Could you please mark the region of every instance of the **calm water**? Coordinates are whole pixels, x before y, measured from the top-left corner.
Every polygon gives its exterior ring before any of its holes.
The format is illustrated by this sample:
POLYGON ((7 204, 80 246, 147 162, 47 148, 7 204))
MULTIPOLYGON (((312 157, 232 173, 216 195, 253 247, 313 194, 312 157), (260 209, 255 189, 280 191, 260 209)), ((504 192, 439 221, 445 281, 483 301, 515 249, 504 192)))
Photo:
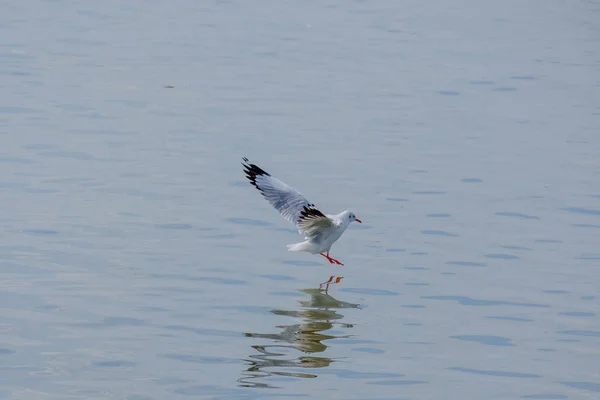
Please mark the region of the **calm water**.
POLYGON ((346 1, 306 2, 179 1, 28 2, 4 1, 0 28, 0 218, 3 235, 0 244, 0 399, 254 399, 295 397, 321 399, 597 399, 600 395, 600 10, 598 1, 494 2, 346 1), (353 225, 331 251, 345 266, 330 266, 322 257, 287 252, 285 245, 302 239, 244 180, 240 162, 243 155, 298 189, 327 213, 350 209, 365 223, 353 225), (331 276, 344 276, 325 293, 317 287, 331 276))

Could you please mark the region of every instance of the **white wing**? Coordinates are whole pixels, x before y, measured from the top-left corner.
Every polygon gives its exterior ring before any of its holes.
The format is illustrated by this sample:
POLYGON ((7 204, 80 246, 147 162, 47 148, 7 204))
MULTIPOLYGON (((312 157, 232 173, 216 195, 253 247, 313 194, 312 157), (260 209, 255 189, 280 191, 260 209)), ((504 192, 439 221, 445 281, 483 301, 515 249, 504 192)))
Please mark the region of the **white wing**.
POLYGON ((306 234, 308 238, 314 238, 319 235, 322 231, 334 226, 333 221, 327 217, 297 191, 288 185, 278 179, 273 177, 268 173, 254 164, 251 164, 247 158, 243 158, 244 171, 251 184, 256 187, 270 204, 287 220, 293 223, 298 227, 300 231, 306 234))

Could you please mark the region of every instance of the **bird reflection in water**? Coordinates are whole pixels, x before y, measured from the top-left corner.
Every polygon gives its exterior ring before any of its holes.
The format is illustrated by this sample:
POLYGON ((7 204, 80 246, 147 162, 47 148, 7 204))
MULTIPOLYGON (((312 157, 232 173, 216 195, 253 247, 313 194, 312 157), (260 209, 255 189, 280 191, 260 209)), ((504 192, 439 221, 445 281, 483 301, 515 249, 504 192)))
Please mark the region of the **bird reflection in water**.
POLYGON ((329 285, 340 282, 332 277, 329 282, 324 282, 321 287, 325 285, 325 289, 303 289, 298 291, 310 295, 309 299, 299 300, 301 308, 297 310, 271 310, 273 314, 303 319, 301 323, 275 326, 281 330, 279 333, 245 333, 246 337, 269 339, 275 343, 271 344, 253 345, 257 353, 252 354, 245 361, 250 365, 238 381, 240 386, 262 388, 277 388, 262 381, 266 378, 275 376, 294 378, 316 378, 316 374, 299 372, 298 368, 326 368, 335 360, 313 354, 322 353, 329 347, 323 341, 350 337, 346 335, 338 336, 324 333, 336 325, 340 328, 352 328, 352 324, 345 324, 340 321, 344 316, 336 310, 347 308, 360 308, 360 304, 354 304, 338 300, 328 293, 329 285), (300 351, 304 355, 296 356, 295 351, 300 351))

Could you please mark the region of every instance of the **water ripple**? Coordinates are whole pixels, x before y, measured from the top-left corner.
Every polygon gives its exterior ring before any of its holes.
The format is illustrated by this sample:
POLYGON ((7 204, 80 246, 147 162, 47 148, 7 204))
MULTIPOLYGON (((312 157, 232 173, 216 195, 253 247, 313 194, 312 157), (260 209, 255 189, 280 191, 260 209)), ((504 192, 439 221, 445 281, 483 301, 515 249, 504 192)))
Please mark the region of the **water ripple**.
POLYGON ((535 374, 514 372, 508 371, 485 370, 468 368, 458 367, 449 367, 448 370, 450 370, 474 374, 494 376, 502 377, 521 378, 541 378, 542 376, 535 374))
POLYGON ((506 301, 487 300, 483 300, 473 299, 469 297, 463 296, 422 296, 423 299, 455 301, 462 305, 475 306, 496 306, 500 305, 513 306, 525 307, 546 308, 550 308, 550 305, 530 303, 526 303, 506 301))
POLYGON ((362 347, 358 348, 354 348, 350 350, 352 351, 364 353, 375 354, 381 354, 386 353, 382 350, 377 348, 367 347, 362 347))
POLYGON ((600 229, 600 225, 588 224, 574 224, 571 226, 576 227, 587 228, 600 229))
POLYGON ((495 215, 509 217, 531 220, 539 220, 540 218, 536 216, 528 215, 520 213, 510 212, 496 212, 495 215))
POLYGON ((448 236, 449 237, 457 237, 460 235, 452 233, 440 230, 424 230, 420 232, 428 235, 448 236))
POLYGON ((591 382, 579 381, 559 381, 558 383, 574 388, 593 392, 600 393, 600 383, 591 382))
POLYGON ((521 258, 515 255, 498 253, 494 253, 492 254, 486 254, 485 257, 490 258, 499 259, 510 260, 519 259, 521 258))
POLYGON ((350 370, 344 369, 329 369, 325 371, 324 370, 323 374, 332 374, 340 378, 353 379, 376 379, 395 378, 399 378, 405 375, 395 373, 381 372, 358 372, 350 370))
POLYGON ((408 385, 425 384, 430 383, 426 381, 410 380, 384 380, 386 381, 381 381, 369 382, 366 384, 381 385, 388 385, 386 386, 392 385, 396 386, 396 385, 400 386, 401 385, 408 385))
POLYGON ((246 218, 228 218, 225 220, 231 223, 241 225, 262 226, 268 226, 273 225, 270 223, 265 221, 246 218))
POLYGON ((285 260, 281 262, 288 265, 301 266, 320 266, 323 264, 313 261, 293 260, 285 260))
POLYGON ((446 192, 444 191, 414 191, 413 194, 424 195, 437 195, 446 194, 446 192))
POLYGON ((230 285, 243 285, 248 284, 248 282, 241 280, 227 278, 211 277, 189 277, 188 280, 195 281, 205 281, 219 284, 230 285))
POLYGON ((587 208, 579 207, 570 207, 568 208, 562 208, 562 210, 573 213, 576 213, 590 215, 600 215, 600 210, 596 209, 587 208))
POLYGON ((160 224, 155 226, 160 229, 177 230, 181 230, 192 229, 193 227, 192 225, 183 223, 170 223, 166 224, 160 224))
POLYGON ((203 364, 239 364, 239 360, 235 359, 230 359, 222 357, 195 356, 194 355, 177 353, 176 353, 166 353, 158 356, 164 358, 187 362, 203 364))
POLYGON ((571 292, 564 290, 543 290, 544 293, 553 294, 570 294, 571 292))
POLYGON ((562 331, 558 331, 557 333, 561 334, 578 336, 595 337, 600 337, 600 331, 579 330, 564 330, 562 331))
POLYGON ((94 361, 91 365, 95 367, 106 368, 116 368, 125 370, 129 370, 137 365, 137 363, 129 361, 121 360, 109 360, 105 361, 94 361))
POLYGON ((486 335, 460 335, 456 336, 450 336, 450 338, 455 339, 466 341, 470 341, 475 342, 480 344, 496 346, 515 346, 511 339, 503 337, 498 336, 486 335))
POLYGON ((500 246, 503 248, 513 250, 527 251, 531 251, 532 249, 520 246, 507 245, 505 246, 500 246))
POLYGON ((210 329, 196 328, 188 326, 182 325, 167 325, 162 328, 174 331, 185 331, 195 333, 199 335, 206 336, 234 337, 238 337, 242 336, 242 333, 238 332, 224 330, 214 329, 210 329))
POLYGON ((59 232, 54 230, 44 229, 26 229, 21 232, 32 235, 39 236, 57 235, 59 232))
POLYGON ((487 316, 484 318, 491 319, 504 320, 508 321, 521 322, 533 322, 533 319, 527 318, 518 317, 504 316, 487 316))
POLYGON ((570 316, 577 317, 595 317, 596 315, 595 313, 589 312, 561 312, 560 315, 570 316))
POLYGON ((297 279, 291 276, 286 275, 266 274, 262 274, 264 275, 260 275, 260 277, 272 280, 279 281, 293 281, 297 280, 297 279))
POLYGON ((383 295, 387 296, 392 295, 399 295, 399 293, 387 290, 380 289, 366 288, 343 288, 339 291, 344 292, 353 293, 367 295, 383 295))
POLYGON ((488 265, 485 263, 474 262, 466 261, 449 261, 444 264, 451 265, 465 266, 472 267, 484 267, 488 265))

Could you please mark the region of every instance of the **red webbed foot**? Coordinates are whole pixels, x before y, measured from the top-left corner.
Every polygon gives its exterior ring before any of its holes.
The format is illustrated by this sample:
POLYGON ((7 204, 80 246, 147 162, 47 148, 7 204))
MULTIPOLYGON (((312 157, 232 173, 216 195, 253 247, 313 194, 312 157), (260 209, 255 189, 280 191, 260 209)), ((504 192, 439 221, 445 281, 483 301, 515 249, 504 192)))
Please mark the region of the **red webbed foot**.
POLYGON ((343 266, 344 264, 338 260, 333 258, 329 258, 330 262, 335 264, 343 266))
POLYGON ((321 253, 319 254, 323 256, 332 264, 334 264, 343 266, 344 264, 340 262, 340 261, 329 256, 328 254, 321 253))

